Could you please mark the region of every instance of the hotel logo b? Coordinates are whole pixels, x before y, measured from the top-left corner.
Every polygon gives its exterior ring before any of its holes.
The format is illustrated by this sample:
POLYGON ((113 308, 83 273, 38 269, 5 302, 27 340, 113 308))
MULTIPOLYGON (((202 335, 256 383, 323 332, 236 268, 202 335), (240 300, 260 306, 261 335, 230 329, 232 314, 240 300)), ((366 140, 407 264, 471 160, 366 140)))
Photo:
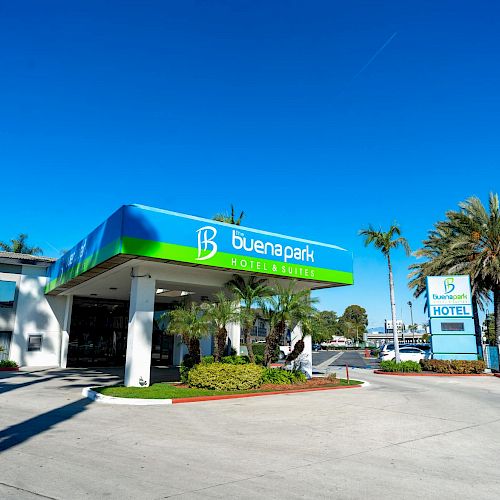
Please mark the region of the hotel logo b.
POLYGON ((453 282, 454 282, 454 278, 450 277, 452 278, 446 278, 444 281, 444 290, 445 294, 447 294, 451 293, 455 290, 455 286, 453 282))
POLYGON ((207 260, 211 258, 216 254, 218 249, 217 244, 214 240, 217 234, 216 228, 209 226, 205 226, 197 230, 198 236, 198 256, 196 260, 207 260), (203 254, 208 251, 210 252, 204 256, 203 254))

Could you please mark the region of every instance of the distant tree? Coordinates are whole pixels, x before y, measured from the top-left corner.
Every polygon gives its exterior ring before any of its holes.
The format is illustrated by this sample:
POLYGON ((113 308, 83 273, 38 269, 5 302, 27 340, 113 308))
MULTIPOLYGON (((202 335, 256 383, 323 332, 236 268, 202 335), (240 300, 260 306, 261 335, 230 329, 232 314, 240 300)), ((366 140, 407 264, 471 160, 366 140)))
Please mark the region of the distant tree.
POLYGON ((486 337, 486 343, 489 345, 496 345, 497 339, 495 332, 495 317, 493 313, 488 313, 485 318, 483 325, 483 330, 486 337))
POLYGON ((241 222, 244 217, 244 211, 241 211, 239 217, 235 219, 235 212, 234 207, 231 203, 231 208, 230 213, 219 213, 214 216, 213 219, 217 221, 235 225, 241 225, 241 222))
POLYGON ((339 319, 335 311, 318 311, 311 320, 311 330, 312 342, 317 343, 326 342, 332 339, 333 336, 340 335, 341 333, 339 326, 339 319))
POLYGON ((20 233, 17 238, 11 239, 9 243, 4 242, 0 242, 0 250, 7 252, 32 255, 38 255, 42 253, 42 248, 34 246, 33 247, 29 246, 26 242, 28 235, 24 233, 20 233))
POLYGON ((360 333, 364 333, 368 324, 368 318, 366 310, 362 307, 358 305, 349 305, 345 310, 341 318, 345 322, 349 322, 357 326, 360 333))

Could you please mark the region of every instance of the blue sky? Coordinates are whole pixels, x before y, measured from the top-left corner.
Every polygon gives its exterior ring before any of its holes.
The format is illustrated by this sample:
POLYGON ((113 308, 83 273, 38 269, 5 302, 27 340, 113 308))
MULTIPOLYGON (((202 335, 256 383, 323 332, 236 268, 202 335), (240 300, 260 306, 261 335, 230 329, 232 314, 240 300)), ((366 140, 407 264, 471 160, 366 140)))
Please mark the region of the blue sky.
MULTIPOLYGON (((500 8, 495 2, 373 1, 269 1, 87 2, 1 2, 0 9, 0 168, 2 184, 0 239, 8 239, 23 231, 50 256, 76 242, 122 204, 139 203, 209 217, 233 204, 247 213, 245 225, 344 246, 354 252, 356 286, 321 292, 321 307, 340 311, 353 302, 367 307, 371 327, 381 325, 389 310, 386 264, 373 248, 365 249, 357 231, 369 223, 385 227, 398 220, 413 249, 418 247, 433 223, 471 194, 486 200, 489 191, 499 189, 500 43, 500 8)), ((398 251, 394 256, 398 314, 408 321, 407 265, 414 261, 398 251)), ((421 302, 414 309, 416 321, 425 319, 421 302)))

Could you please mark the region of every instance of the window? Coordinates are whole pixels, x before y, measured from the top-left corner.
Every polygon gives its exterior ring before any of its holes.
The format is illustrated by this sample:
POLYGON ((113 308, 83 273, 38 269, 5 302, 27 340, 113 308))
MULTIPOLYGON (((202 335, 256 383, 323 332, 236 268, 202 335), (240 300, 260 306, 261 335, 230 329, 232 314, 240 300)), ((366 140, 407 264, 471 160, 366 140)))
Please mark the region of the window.
POLYGON ((458 322, 454 323, 450 322, 442 322, 441 325, 441 330, 444 331, 464 331, 464 323, 462 322, 458 322))
POLYGON ((28 351, 41 351, 42 343, 42 336, 41 334, 38 334, 34 335, 29 335, 28 344, 28 351))
POLYGON ((16 281, 0 281, 0 307, 8 308, 12 308, 14 305, 16 290, 16 281))

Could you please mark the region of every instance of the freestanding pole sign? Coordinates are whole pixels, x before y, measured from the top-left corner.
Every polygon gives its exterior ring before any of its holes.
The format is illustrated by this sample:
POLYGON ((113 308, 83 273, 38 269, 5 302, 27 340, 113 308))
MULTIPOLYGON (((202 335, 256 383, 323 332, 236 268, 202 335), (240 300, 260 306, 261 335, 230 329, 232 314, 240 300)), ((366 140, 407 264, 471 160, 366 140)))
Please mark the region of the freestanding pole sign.
POLYGON ((435 359, 477 360, 477 351, 472 306, 472 296, 469 276, 462 276, 431 276, 427 278, 427 303, 430 322, 432 350, 435 359))

